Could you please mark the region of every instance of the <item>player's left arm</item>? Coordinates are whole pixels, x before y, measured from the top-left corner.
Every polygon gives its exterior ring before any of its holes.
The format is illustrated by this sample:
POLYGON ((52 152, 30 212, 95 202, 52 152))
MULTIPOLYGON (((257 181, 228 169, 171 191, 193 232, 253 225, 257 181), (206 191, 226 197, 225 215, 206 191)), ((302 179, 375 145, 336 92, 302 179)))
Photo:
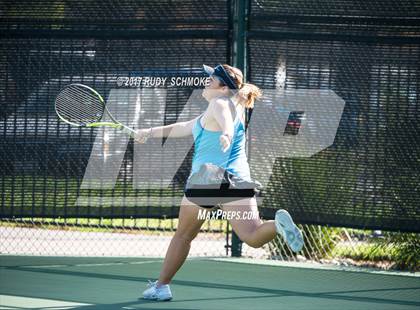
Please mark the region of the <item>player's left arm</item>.
POLYGON ((234 132, 234 128, 231 110, 230 111, 229 103, 228 99, 216 98, 210 102, 209 107, 209 111, 210 113, 222 129, 222 133, 220 137, 220 141, 221 145, 223 151, 226 151, 229 147, 232 141, 233 136, 234 132))

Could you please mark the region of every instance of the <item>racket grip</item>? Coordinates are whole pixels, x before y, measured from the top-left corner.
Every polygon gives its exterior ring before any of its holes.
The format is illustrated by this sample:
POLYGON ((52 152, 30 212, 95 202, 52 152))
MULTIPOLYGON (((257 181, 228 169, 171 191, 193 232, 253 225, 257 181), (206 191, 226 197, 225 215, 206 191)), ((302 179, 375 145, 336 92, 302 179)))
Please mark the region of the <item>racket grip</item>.
POLYGON ((123 125, 120 129, 125 133, 129 135, 131 138, 135 138, 134 137, 136 133, 134 130, 128 127, 124 126, 123 125))

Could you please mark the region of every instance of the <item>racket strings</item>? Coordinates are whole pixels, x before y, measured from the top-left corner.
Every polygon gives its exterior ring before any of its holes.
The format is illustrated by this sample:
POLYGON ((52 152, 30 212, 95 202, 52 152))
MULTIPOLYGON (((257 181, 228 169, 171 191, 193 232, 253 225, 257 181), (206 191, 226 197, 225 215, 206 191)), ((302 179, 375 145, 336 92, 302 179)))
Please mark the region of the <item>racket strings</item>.
POLYGON ((67 90, 63 92, 62 96, 58 100, 61 104, 57 105, 59 111, 62 111, 65 116, 81 122, 91 120, 95 121, 99 119, 102 115, 103 109, 103 104, 99 99, 84 93, 67 90))
POLYGON ((85 125, 91 123, 98 122, 102 117, 104 110, 104 104, 97 94, 87 88, 77 85, 71 85, 64 89, 58 96, 56 100, 56 109, 58 114, 67 121, 79 125, 85 125))
MULTIPOLYGON (((61 99, 61 104, 59 105, 60 111, 61 112, 62 111, 66 116, 74 118, 78 118, 85 119, 87 115, 88 116, 90 117, 94 116, 97 112, 101 113, 101 109, 97 111, 97 107, 93 107, 89 104, 87 107, 83 106, 83 110, 81 105, 79 102, 75 103, 74 100, 64 97, 62 98, 61 99)), ((80 100, 86 100, 84 99, 77 99, 80 100)))
MULTIPOLYGON (((87 111, 79 112, 74 109, 78 108, 75 106, 71 108, 67 107, 69 106, 64 105, 64 100, 62 104, 60 109, 58 109, 59 112, 61 116, 67 119, 68 121, 82 125, 93 122, 95 122, 100 119, 100 115, 93 115, 96 113, 89 111, 87 111)), ((67 104, 75 104, 66 100, 65 100, 67 104)))
POLYGON ((75 88, 74 86, 70 86, 73 88, 66 89, 64 93, 66 96, 67 94, 66 99, 73 99, 73 98, 77 100, 78 104, 82 105, 87 104, 86 107, 86 111, 89 110, 94 110, 98 108, 102 110, 103 106, 103 104, 100 100, 97 95, 94 95, 90 92, 89 91, 79 87, 80 88, 75 88))
POLYGON ((94 93, 90 90, 81 86, 70 85, 65 91, 71 91, 77 96, 82 97, 79 99, 86 99, 90 100, 95 101, 99 100, 100 102, 98 95, 94 93))

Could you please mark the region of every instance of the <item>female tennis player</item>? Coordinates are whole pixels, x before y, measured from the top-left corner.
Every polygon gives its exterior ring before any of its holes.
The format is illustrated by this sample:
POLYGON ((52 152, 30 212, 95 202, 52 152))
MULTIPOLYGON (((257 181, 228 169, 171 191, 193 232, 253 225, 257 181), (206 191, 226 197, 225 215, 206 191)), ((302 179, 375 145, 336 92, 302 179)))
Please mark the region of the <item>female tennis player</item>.
MULTIPOLYGON (((191 173, 196 172, 202 164, 210 162, 216 165, 222 165, 225 158, 224 154, 229 150, 230 154, 228 166, 226 170, 250 181, 250 171, 245 151, 245 128, 243 119, 245 108, 253 108, 255 100, 262 96, 259 88, 252 84, 243 82, 243 76, 241 70, 228 65, 218 65, 214 68, 204 65, 205 72, 210 76, 210 80, 203 92, 203 96, 209 103, 205 112, 192 120, 169 125, 137 130, 135 140, 143 144, 149 137, 167 137, 171 131, 172 137, 181 137, 193 134, 195 141, 201 131, 200 144, 207 146, 196 149, 193 158, 191 173), (236 117, 232 118, 232 112, 236 112, 236 117)), ((250 220, 242 220, 237 217, 228 221, 233 229, 242 241, 253 247, 257 248, 272 240, 278 233, 284 238, 292 250, 298 252, 303 248, 303 239, 302 234, 286 210, 281 209, 276 212, 274 221, 262 221, 258 215, 256 196, 227 203, 220 205, 224 212, 230 211, 236 214, 244 212, 254 212, 258 217, 250 220)), ((191 242, 197 235, 204 221, 198 217, 199 211, 202 207, 191 202, 183 195, 180 208, 178 226, 168 248, 158 280, 149 282, 148 287, 143 293, 143 299, 163 301, 172 299, 172 295, 169 285, 170 281, 183 264, 189 252, 191 242)))

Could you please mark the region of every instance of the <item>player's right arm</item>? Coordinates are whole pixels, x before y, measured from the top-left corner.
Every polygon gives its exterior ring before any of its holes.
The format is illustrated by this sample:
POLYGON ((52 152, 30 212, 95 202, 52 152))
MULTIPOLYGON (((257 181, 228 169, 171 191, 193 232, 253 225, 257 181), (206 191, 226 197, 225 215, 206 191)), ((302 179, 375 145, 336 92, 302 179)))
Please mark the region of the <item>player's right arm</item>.
POLYGON ((150 127, 152 128, 139 129, 136 131, 135 140, 138 142, 143 143, 147 141, 147 139, 151 137, 156 138, 167 137, 170 135, 171 138, 183 137, 187 136, 192 135, 192 131, 194 124, 201 115, 200 115, 195 118, 191 120, 182 122, 178 122, 170 125, 162 126, 150 127))

